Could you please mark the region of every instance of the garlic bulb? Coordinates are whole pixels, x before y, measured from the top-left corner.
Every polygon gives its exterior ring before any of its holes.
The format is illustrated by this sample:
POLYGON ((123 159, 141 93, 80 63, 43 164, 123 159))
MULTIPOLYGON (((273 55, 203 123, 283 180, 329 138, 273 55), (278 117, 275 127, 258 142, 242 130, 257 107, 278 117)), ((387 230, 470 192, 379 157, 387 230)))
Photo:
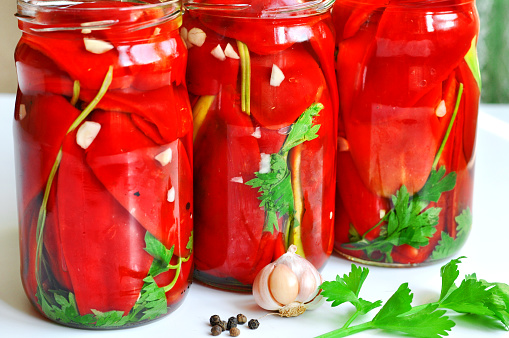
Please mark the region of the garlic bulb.
POLYGON ((257 304, 264 309, 269 310, 279 311, 281 316, 296 316, 302 313, 307 309, 314 309, 323 303, 323 297, 319 295, 320 291, 319 287, 323 281, 321 275, 309 261, 296 254, 297 246, 291 245, 286 253, 275 261, 269 264, 260 271, 256 277, 253 284, 253 295, 257 304))

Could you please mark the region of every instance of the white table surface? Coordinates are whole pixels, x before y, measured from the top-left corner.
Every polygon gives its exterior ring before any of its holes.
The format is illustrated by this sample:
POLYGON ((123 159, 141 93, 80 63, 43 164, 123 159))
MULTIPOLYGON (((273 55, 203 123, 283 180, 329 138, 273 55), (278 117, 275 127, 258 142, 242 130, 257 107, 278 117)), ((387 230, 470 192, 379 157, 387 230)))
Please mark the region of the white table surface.
MULTIPOLYGON (((124 330, 96 331, 73 329, 54 324, 46 320, 33 309, 22 289, 19 273, 18 233, 13 156, 12 122, 14 107, 14 95, 0 93, 0 337, 145 337, 149 338, 164 337, 210 337, 209 317, 213 314, 218 314, 224 318, 241 313, 251 318, 259 318, 266 313, 255 304, 251 295, 228 292, 214 289, 195 283, 191 287, 190 291, 182 306, 169 316, 144 326, 124 330)), ((509 145, 509 105, 482 105, 479 118, 473 215, 474 223, 469 239, 460 254, 468 257, 460 266, 460 277, 467 273, 476 272, 478 277, 493 282, 509 282, 509 265, 506 254, 509 247, 509 145)), ((414 305, 437 300, 440 291, 441 281, 439 274, 440 264, 425 267, 397 269, 370 267, 370 273, 360 296, 368 300, 387 300, 401 283, 407 282, 414 293, 414 305)), ((309 311, 297 318, 280 318, 276 316, 268 316, 260 319, 260 329, 252 330, 242 327, 240 337, 313 337, 340 327, 348 318, 353 309, 348 303, 332 309, 327 303, 315 311, 309 311)), ((452 315, 457 324, 450 333, 450 337, 509 337, 509 332, 490 322, 481 327, 463 316, 452 315)), ((351 262, 333 254, 322 273, 326 280, 333 280, 335 275, 349 272, 351 262)), ((366 331, 352 337, 404 337, 400 335, 377 331, 366 331)), ((225 331, 220 337, 229 336, 225 331)))

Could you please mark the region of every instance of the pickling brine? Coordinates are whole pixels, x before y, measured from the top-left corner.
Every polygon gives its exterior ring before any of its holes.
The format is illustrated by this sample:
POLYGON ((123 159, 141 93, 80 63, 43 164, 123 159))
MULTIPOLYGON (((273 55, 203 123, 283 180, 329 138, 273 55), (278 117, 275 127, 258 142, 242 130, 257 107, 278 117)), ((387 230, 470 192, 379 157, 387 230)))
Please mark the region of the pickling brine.
POLYGON ((309 260, 318 268, 322 267, 332 250, 334 202, 337 105, 338 101, 334 65, 334 37, 329 9, 333 2, 253 1, 248 5, 233 1, 220 2, 193 1, 185 3, 187 8, 181 33, 189 52, 187 82, 194 118, 194 140, 195 248, 196 278, 209 284, 233 290, 248 290, 260 269, 284 253, 292 243, 298 247, 297 253, 309 260))
POLYGON ((476 127, 481 83, 476 50, 479 26, 474 0, 417 1, 391 0, 344 0, 336 3, 333 9, 334 24, 337 32, 337 70, 340 101, 340 126, 338 136, 337 214, 335 229, 335 249, 343 255, 357 261, 390 266, 424 264, 450 257, 459 250, 467 238, 472 222, 472 197, 476 127))

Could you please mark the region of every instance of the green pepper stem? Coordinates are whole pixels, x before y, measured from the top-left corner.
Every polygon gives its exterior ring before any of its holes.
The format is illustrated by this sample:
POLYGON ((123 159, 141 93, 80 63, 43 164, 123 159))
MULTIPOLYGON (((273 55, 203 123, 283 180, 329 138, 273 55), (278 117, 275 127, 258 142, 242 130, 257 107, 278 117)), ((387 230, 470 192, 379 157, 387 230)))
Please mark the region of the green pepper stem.
POLYGON ((251 71, 251 66, 249 50, 246 44, 238 40, 237 39, 237 44, 239 52, 241 69, 241 110, 250 116, 250 93, 251 71))
POLYGON ((75 106, 79 99, 80 91, 80 82, 77 80, 75 80, 73 86, 73 96, 71 99, 70 104, 74 106, 75 106))
POLYGON ((440 147, 437 153, 432 166, 433 170, 436 170, 439 160, 443 151, 445 147, 445 145, 448 139, 455 121, 459 108, 463 91, 464 86, 463 83, 460 83, 456 102, 452 117, 451 118, 448 128, 445 135, 440 147))
MULTIPOLYGON (((47 180, 42 201, 39 212, 36 230, 36 238, 35 269, 35 275, 38 288, 40 288, 42 294, 44 294, 40 278, 40 272, 42 252, 43 242, 43 236, 47 210, 47 204, 53 182, 55 176, 61 161, 63 151, 63 147, 61 145, 47 180)), ((113 66, 110 66, 102 85, 97 95, 81 113, 69 128, 65 135, 67 135, 75 129, 95 108, 99 102, 106 93, 112 81, 113 75, 113 66)))

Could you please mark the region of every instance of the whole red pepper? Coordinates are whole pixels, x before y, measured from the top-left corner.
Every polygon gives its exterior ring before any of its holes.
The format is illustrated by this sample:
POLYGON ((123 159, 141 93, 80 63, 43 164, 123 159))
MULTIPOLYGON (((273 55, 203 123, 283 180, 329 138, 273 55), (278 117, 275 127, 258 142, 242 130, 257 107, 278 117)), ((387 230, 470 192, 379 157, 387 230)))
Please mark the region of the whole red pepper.
POLYGON ((86 165, 85 152, 76 142, 76 133, 71 133, 65 138, 57 183, 57 205, 63 254, 67 262, 76 300, 81 315, 97 310, 103 312, 118 310, 127 314, 136 301, 151 264, 151 257, 144 249, 145 245, 144 240, 145 230, 103 187, 90 168, 86 165), (115 215, 113 222, 110 215, 115 215))
MULTIPOLYGON (((195 208, 194 221, 198 224, 207 224, 206 229, 196 231, 194 244, 197 249, 195 256, 197 269, 219 277, 233 277, 244 283, 251 283, 255 276, 250 274, 252 268, 256 263, 257 251, 261 241, 265 215, 259 204, 256 191, 243 183, 253 178, 255 172, 259 170, 260 154, 256 139, 250 135, 255 131, 249 117, 240 111, 240 106, 231 105, 219 110, 212 107, 200 128, 194 144, 195 208)), ((219 92, 218 98, 234 104, 233 93, 227 91, 219 92)), ((262 262, 258 270, 264 266, 262 262)))

